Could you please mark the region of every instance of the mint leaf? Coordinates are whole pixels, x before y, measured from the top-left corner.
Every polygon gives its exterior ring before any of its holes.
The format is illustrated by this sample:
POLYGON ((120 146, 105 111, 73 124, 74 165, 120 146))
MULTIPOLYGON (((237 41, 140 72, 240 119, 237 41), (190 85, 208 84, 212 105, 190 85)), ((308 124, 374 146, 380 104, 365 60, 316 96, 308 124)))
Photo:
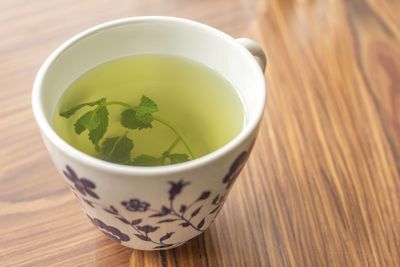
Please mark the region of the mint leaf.
POLYGON ((89 130, 89 138, 93 144, 97 145, 98 143, 103 137, 108 127, 108 111, 106 107, 102 106, 98 108, 96 112, 99 120, 99 122, 96 128, 89 130))
POLYGON ((82 124, 79 123, 79 119, 74 125, 75 132, 79 135, 80 134, 85 130, 86 130, 86 126, 85 128, 82 124))
POLYGON ((132 109, 127 109, 121 113, 121 123, 125 128, 132 129, 138 129, 140 130, 146 128, 152 128, 152 127, 151 123, 144 123, 136 119, 136 111, 132 109))
POLYGON ((86 113, 78 119, 77 124, 79 124, 85 128, 85 129, 92 130, 96 128, 97 128, 100 123, 100 119, 97 110, 93 110, 95 111, 90 111, 86 113))
POLYGON ((139 110, 140 108, 143 112, 150 113, 158 112, 158 108, 154 101, 153 100, 146 96, 142 95, 141 101, 138 107, 139 110))
POLYGON ((144 154, 142 154, 138 156, 133 160, 132 165, 141 166, 156 166, 163 165, 163 159, 144 154))
POLYGON ((153 118, 152 113, 157 112, 158 108, 154 101, 147 97, 143 95, 140 103, 136 110, 136 114, 135 116, 138 121, 144 124, 148 124, 152 122, 153 118))
POLYGON ((104 159, 115 163, 126 163, 130 161, 130 155, 132 148, 133 150, 134 145, 132 140, 126 136, 118 136, 120 137, 107 138, 103 143, 101 149, 104 159))
POLYGON ((70 109, 63 112, 60 112, 59 115, 63 117, 68 118, 74 114, 80 109, 86 106, 93 106, 98 105, 105 102, 105 100, 107 99, 103 98, 96 101, 84 103, 79 104, 71 108, 70 109))
POLYGON ((189 156, 186 154, 181 154, 178 153, 174 154, 167 154, 166 157, 170 159, 171 163, 171 164, 175 164, 184 162, 189 161, 189 156))
POLYGON ((80 134, 87 129, 90 131, 98 127, 100 123, 99 112, 98 114, 98 109, 94 109, 96 110, 86 112, 86 113, 79 118, 74 125, 75 129, 76 134, 80 134))

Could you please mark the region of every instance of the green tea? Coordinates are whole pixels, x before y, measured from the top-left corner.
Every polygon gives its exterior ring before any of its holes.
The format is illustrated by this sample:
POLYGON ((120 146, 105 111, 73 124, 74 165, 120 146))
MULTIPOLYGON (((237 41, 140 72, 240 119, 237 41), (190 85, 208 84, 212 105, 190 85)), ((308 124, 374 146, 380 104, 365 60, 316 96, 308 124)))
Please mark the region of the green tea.
POLYGON ((53 121, 55 130, 66 142, 83 152, 101 159, 118 163, 145 166, 165 165, 177 163, 200 157, 219 148, 228 142, 241 131, 244 125, 245 115, 240 97, 228 80, 218 73, 204 65, 181 57, 149 54, 120 58, 100 65, 86 72, 69 86, 58 103, 53 121))

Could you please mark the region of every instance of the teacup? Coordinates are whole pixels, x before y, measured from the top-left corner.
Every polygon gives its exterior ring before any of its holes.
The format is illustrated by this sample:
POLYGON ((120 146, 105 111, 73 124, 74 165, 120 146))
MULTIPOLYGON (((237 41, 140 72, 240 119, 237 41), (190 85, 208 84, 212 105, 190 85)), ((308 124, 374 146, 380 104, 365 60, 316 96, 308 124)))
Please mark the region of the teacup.
POLYGON ((83 210, 95 226, 107 236, 127 247, 144 250, 154 250, 174 248, 202 233, 211 224, 222 207, 234 182, 247 160, 256 138, 266 99, 266 89, 264 80, 265 56, 260 47, 254 41, 247 39, 234 39, 226 34, 211 27, 185 19, 169 17, 134 17, 107 22, 82 32, 65 42, 50 55, 39 70, 33 88, 32 102, 34 114, 41 131, 44 142, 55 165, 73 191, 83 210), (51 119, 58 101, 68 86, 87 70, 110 60, 130 55, 151 53, 181 56, 205 64, 229 79, 242 98, 246 115, 244 129, 228 143, 212 153, 185 163, 167 166, 151 167, 137 167, 120 165, 100 160, 83 153, 71 146, 58 136, 52 127, 51 119))

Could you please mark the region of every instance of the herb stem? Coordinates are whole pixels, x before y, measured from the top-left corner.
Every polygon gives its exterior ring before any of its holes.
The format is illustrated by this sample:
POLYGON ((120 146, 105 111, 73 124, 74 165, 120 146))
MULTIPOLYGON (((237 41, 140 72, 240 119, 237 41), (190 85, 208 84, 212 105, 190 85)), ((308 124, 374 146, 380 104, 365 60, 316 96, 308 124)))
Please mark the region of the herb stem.
POLYGON ((171 153, 170 152, 175 148, 175 146, 179 143, 180 139, 178 136, 176 139, 167 150, 167 152, 171 153))
POLYGON ((186 148, 190 155, 193 160, 194 158, 194 154, 191 148, 188 143, 180 132, 173 127, 170 123, 159 117, 153 115, 154 120, 155 120, 163 124, 171 130, 178 136, 186 148))
MULTIPOLYGON (((189 153, 192 159, 196 158, 195 157, 192 148, 191 148, 186 140, 181 133, 177 130, 167 121, 157 116, 155 116, 153 115, 154 120, 158 121, 159 123, 163 124, 175 133, 177 136, 182 142, 189 153)), ((118 105, 122 106, 135 110, 135 107, 121 101, 110 101, 105 104, 107 105, 118 105)), ((176 145, 177 144, 173 145, 176 146, 176 145)))

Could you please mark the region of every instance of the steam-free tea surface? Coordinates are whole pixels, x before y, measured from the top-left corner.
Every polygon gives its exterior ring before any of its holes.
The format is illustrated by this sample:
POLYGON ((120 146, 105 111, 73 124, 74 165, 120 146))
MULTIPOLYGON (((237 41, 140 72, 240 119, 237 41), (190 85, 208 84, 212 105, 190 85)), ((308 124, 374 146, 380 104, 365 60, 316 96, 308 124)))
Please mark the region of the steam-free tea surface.
MULTIPOLYGON (((58 114, 80 103, 94 101, 105 97, 108 102, 121 101, 133 106, 138 106, 143 95, 153 100, 159 110, 156 115, 166 121, 182 134, 193 151, 194 157, 199 157, 215 150, 227 143, 240 132, 244 124, 244 110, 240 97, 228 80, 215 71, 202 64, 181 57, 162 55, 138 55, 117 59, 100 65, 85 73, 70 85, 62 96, 54 114, 54 127, 57 133, 67 142, 78 149, 90 155, 99 157, 99 153, 88 137, 89 132, 85 131, 78 135, 74 130, 77 119, 95 107, 86 106, 80 109, 68 119, 62 117, 58 114)), ((139 130, 129 130, 121 125, 121 114, 127 107, 116 105, 107 105, 108 113, 108 128, 100 144, 106 139, 126 134, 133 142, 132 158, 142 154, 158 156, 170 147, 176 138, 176 134, 163 124, 156 121, 151 122, 153 127, 139 130)), ((183 143, 179 142, 174 148, 174 153, 189 154, 183 143)))

